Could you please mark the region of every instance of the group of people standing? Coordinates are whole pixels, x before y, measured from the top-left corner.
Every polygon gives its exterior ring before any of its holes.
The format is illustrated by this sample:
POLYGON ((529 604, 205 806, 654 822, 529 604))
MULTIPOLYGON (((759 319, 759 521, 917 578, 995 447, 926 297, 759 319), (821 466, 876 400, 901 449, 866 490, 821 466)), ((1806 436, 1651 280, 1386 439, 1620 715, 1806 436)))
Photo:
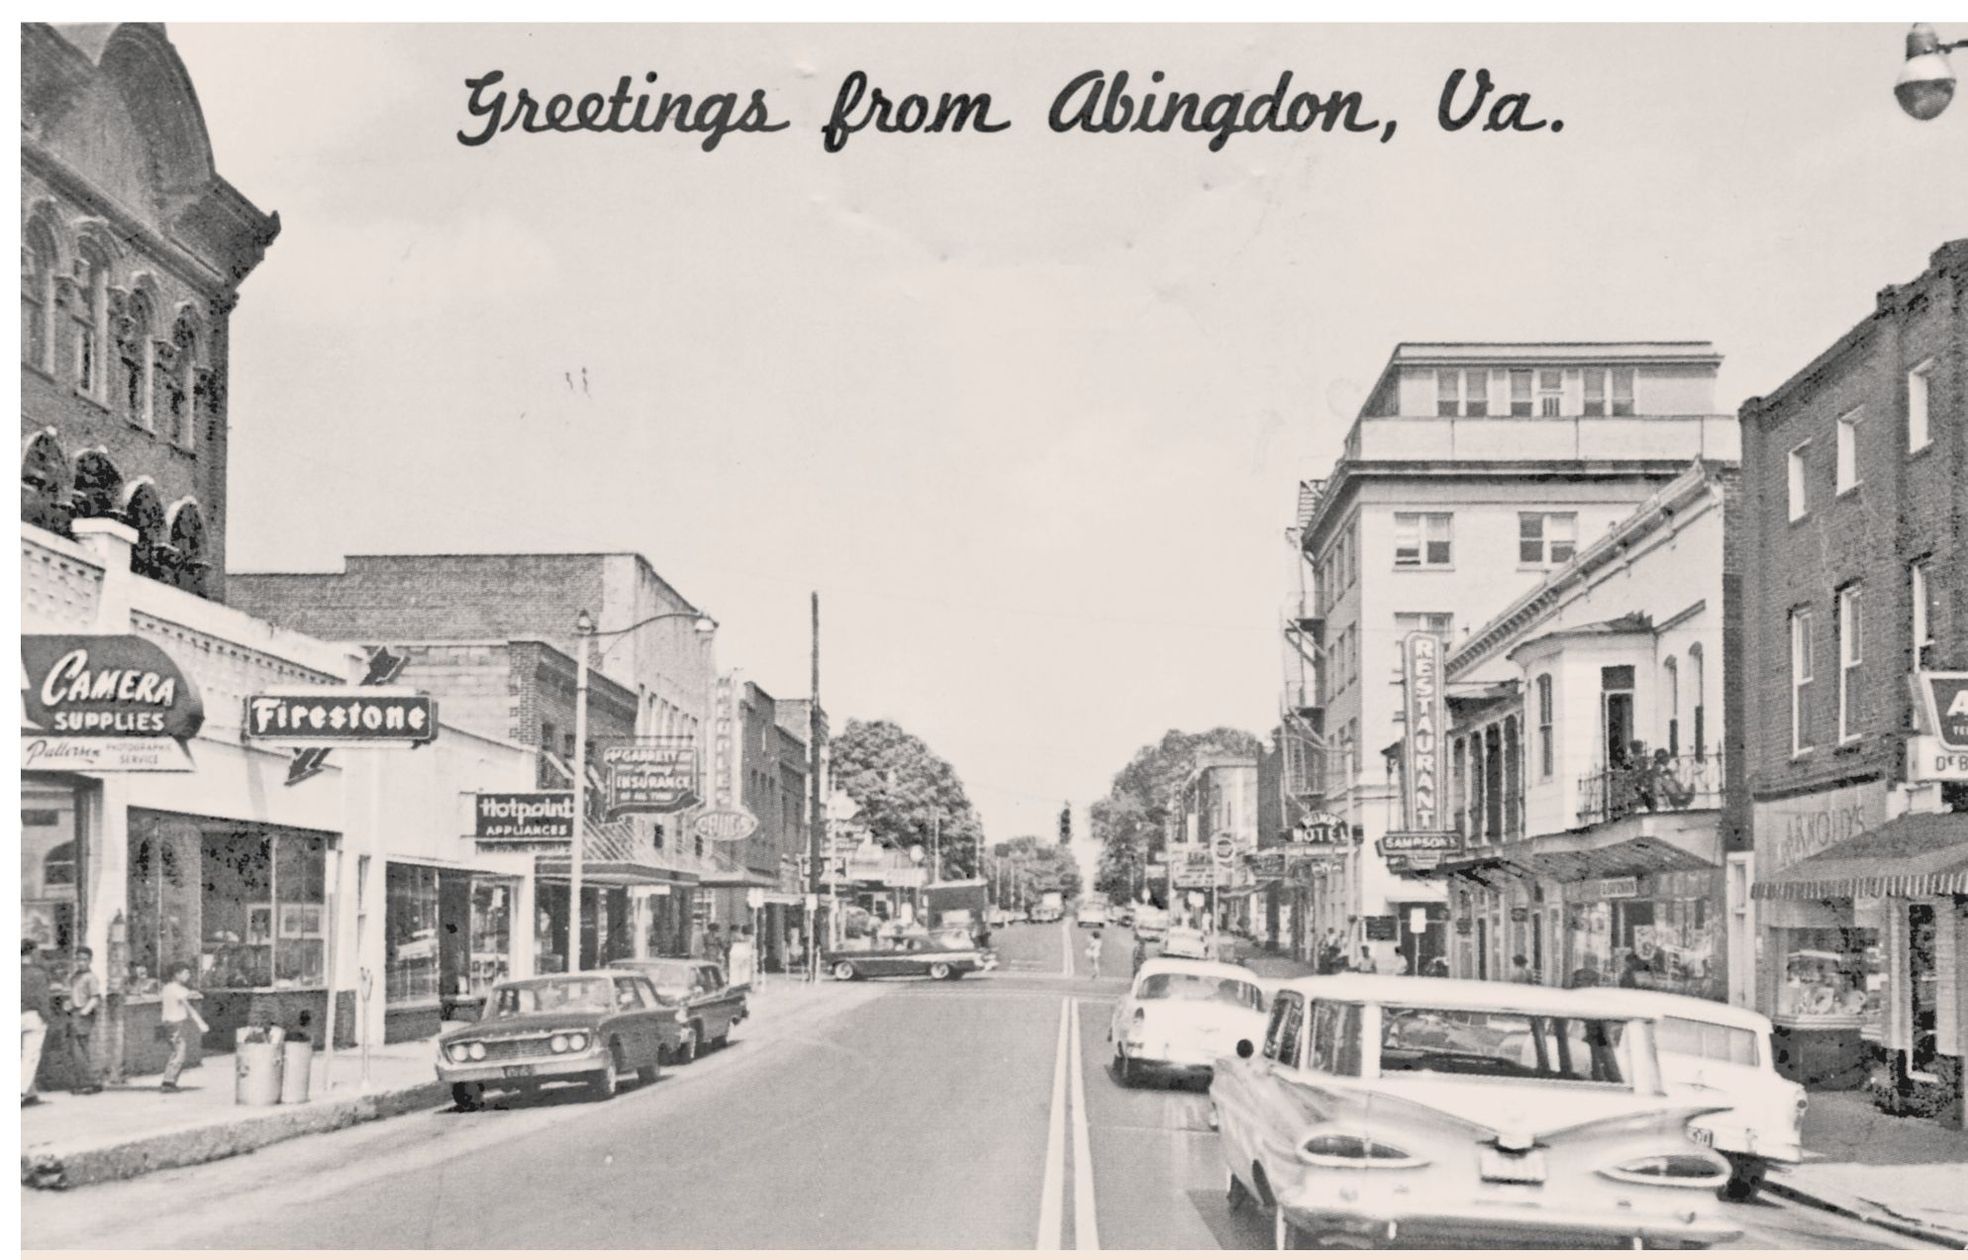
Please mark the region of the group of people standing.
POLYGON ((750 925, 735 925, 727 939, 721 924, 711 923, 705 929, 700 946, 700 957, 717 963, 723 968, 728 984, 734 986, 755 984, 758 978, 757 956, 750 925))
MULTIPOLYGON (((76 948, 63 993, 57 994, 54 978, 42 962, 39 944, 23 938, 21 997, 21 1103, 24 1108, 42 1103, 37 1081, 51 1037, 66 1057, 71 1093, 85 1095, 102 1092, 102 1074, 98 1066, 97 1034, 104 1003, 104 984, 95 972, 93 951, 87 946, 76 948)), ((201 1036, 207 1026, 192 1003, 203 996, 190 988, 191 968, 187 963, 174 966, 161 989, 159 1036, 169 1040, 171 1048, 160 1090, 175 1093, 194 1037, 201 1036)))

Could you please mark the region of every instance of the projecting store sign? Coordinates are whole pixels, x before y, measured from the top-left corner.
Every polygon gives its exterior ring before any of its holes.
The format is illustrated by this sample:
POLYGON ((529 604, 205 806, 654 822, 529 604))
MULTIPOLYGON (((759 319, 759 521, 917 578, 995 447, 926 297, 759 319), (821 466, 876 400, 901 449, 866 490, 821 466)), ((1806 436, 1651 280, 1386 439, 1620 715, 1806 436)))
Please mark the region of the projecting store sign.
POLYGON ((312 688, 249 696, 246 701, 243 732, 247 738, 264 743, 298 746, 414 746, 434 741, 438 731, 437 706, 433 697, 403 689, 373 687, 312 688))
POLYGON ((757 832, 759 825, 757 817, 741 806, 709 810, 694 820, 695 833, 705 840, 716 843, 740 842, 750 838, 757 832))
POLYGON ((658 744, 618 744, 602 750, 607 774, 607 793, 609 814, 638 813, 668 814, 683 811, 698 802, 698 771, 695 746, 682 743, 658 744))
POLYGON ((572 791, 478 793, 475 797, 475 837, 480 840, 504 841, 571 840, 574 830, 574 805, 572 791))
POLYGON ((193 768, 185 743, 202 728, 202 701, 194 685, 159 646, 139 636, 26 635, 22 637, 23 701, 22 770, 101 772, 187 771, 193 768))
POLYGON ((1440 676, 1441 637, 1430 632, 1416 631, 1405 636, 1404 649, 1406 701, 1406 726, 1405 743, 1407 827, 1416 832, 1432 832, 1441 829, 1438 789, 1443 779, 1445 708, 1440 676))

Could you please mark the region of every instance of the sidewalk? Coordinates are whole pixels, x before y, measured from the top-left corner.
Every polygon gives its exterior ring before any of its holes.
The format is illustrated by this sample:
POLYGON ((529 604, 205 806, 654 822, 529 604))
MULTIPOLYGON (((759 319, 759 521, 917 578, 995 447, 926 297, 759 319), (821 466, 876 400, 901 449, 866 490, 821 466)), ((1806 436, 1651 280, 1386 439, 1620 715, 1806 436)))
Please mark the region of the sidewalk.
MULTIPOLYGON (((189 1166, 243 1154, 281 1141, 446 1104, 450 1091, 436 1080, 434 1039, 385 1045, 370 1051, 368 1089, 361 1087, 360 1055, 350 1048, 336 1050, 332 1083, 324 1079, 324 1058, 317 1048, 307 1104, 245 1106, 234 1103, 236 1055, 208 1055, 181 1078, 181 1093, 162 1094, 157 1077, 139 1078, 92 1095, 44 1093, 42 1105, 21 1111, 22 1184, 40 1189, 59 1189, 131 1178, 168 1168, 189 1166)), ((749 996, 750 1020, 739 1028, 738 1038, 763 1035, 772 1024, 839 999, 852 987, 825 981, 810 985, 776 975, 749 996)))
POLYGON ((1874 1108, 1865 1090, 1811 1092, 1804 1127, 1805 1162, 1796 1168, 1772 1170, 1767 1187, 1775 1194, 1851 1216, 1946 1247, 1968 1248, 1968 1132, 1944 1128, 1935 1121, 1889 1116, 1874 1108))

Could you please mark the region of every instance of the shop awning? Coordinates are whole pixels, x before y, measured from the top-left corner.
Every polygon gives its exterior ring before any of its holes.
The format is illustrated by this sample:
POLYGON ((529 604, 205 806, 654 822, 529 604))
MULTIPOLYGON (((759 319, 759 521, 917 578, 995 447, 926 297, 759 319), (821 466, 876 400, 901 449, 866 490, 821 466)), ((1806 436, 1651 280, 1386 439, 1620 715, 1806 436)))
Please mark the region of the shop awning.
POLYGON ((1627 876, 1638 876, 1712 868, 1715 864, 1659 838, 1640 835, 1593 847, 1572 847, 1547 836, 1531 845, 1515 846, 1508 859, 1546 878, 1569 883, 1627 876))
MULTIPOLYGON (((700 881, 698 874, 662 864, 660 854, 648 844, 638 840, 627 821, 587 819, 583 859, 583 881, 597 885, 624 886, 647 884, 671 884, 694 885, 700 881)), ((571 858, 565 851, 538 855, 535 860, 535 876, 545 879, 565 880, 571 877, 571 858)))
POLYGON ((1767 900, 1812 900, 1851 897, 1968 895, 1968 814, 1905 814, 1865 833, 1832 846, 1753 885, 1752 897, 1767 900))

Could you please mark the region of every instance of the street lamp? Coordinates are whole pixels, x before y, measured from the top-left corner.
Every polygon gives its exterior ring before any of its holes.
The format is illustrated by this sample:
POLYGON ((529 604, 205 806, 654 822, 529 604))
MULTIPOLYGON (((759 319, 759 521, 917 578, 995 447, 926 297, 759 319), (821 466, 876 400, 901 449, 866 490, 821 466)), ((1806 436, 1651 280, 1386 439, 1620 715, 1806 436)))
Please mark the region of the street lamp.
MULTIPOLYGON (((577 639, 577 676, 575 722, 575 759, 570 769, 573 780, 573 835, 571 839, 569 921, 571 972, 583 970, 581 910, 585 838, 586 795, 586 774, 590 640, 621 637, 661 620, 686 617, 695 619, 694 628, 699 637, 708 640, 718 627, 714 619, 697 609, 657 613, 623 628, 599 631, 590 613, 583 608, 574 620, 577 639)), ((603 649, 603 659, 613 647, 603 649)))
POLYGON ((1947 51, 1968 47, 1968 39, 1943 44, 1931 24, 1919 23, 1911 28, 1906 38, 1906 60, 1893 90, 1902 110, 1916 120, 1931 120, 1943 112, 1951 101, 1955 86, 1955 75, 1945 55, 1947 51))

